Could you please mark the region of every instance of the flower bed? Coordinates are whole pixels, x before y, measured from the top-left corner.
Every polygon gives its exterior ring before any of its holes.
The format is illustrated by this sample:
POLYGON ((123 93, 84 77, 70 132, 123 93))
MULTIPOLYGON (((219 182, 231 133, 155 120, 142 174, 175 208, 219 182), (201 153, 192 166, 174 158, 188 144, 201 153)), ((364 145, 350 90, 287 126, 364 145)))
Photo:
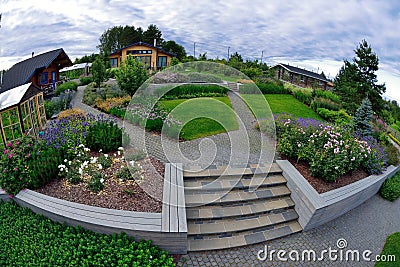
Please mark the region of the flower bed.
POLYGON ((350 127, 342 126, 335 126, 327 124, 311 119, 294 118, 288 115, 282 114, 277 116, 275 120, 277 129, 277 134, 280 139, 278 145, 281 152, 288 157, 298 161, 303 160, 309 163, 311 175, 315 177, 319 177, 327 181, 335 181, 342 176, 360 169, 365 171, 369 174, 381 174, 387 165, 387 156, 383 149, 374 138, 366 137, 360 137, 354 134, 350 127))

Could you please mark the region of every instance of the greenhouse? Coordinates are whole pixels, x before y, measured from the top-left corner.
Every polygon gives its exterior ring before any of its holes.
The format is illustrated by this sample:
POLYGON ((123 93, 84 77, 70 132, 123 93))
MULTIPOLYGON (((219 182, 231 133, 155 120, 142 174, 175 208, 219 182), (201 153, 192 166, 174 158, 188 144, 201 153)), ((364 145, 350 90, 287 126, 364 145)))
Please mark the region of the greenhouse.
POLYGON ((8 90, 0 94, 0 122, 2 141, 0 148, 9 142, 20 138, 24 134, 38 135, 41 130, 45 128, 46 124, 46 119, 43 96, 43 92, 36 86, 31 83, 29 83, 8 90))

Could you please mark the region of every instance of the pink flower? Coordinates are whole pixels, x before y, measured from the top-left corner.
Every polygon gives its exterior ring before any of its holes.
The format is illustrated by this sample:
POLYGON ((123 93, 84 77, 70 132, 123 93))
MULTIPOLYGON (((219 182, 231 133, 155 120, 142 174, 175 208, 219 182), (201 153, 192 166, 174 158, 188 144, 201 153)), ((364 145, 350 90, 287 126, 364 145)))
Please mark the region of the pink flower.
POLYGON ((32 156, 31 155, 30 152, 27 156, 28 157, 32 156))
POLYGON ((16 145, 19 145, 21 143, 18 141, 17 140, 16 145))
POLYGON ((11 147, 12 146, 12 142, 10 142, 6 144, 7 147, 11 147))
POLYGON ((28 147, 30 147, 30 144, 27 144, 28 147))
POLYGON ((8 156, 8 158, 10 158, 11 159, 13 155, 12 154, 11 152, 8 156))

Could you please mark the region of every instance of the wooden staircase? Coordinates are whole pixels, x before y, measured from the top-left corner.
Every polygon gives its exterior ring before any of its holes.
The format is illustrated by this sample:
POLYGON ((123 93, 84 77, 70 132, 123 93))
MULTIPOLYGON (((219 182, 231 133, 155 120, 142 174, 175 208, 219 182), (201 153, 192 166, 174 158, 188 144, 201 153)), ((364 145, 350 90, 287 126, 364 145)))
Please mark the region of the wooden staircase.
POLYGON ((270 166, 250 165, 246 168, 233 168, 226 166, 215 166, 199 172, 184 171, 184 178, 186 210, 188 233, 188 251, 198 251, 222 249, 250 245, 285 236, 302 230, 297 220, 298 216, 294 209, 294 203, 290 197, 290 192, 286 185, 286 181, 279 166, 274 163, 270 166))

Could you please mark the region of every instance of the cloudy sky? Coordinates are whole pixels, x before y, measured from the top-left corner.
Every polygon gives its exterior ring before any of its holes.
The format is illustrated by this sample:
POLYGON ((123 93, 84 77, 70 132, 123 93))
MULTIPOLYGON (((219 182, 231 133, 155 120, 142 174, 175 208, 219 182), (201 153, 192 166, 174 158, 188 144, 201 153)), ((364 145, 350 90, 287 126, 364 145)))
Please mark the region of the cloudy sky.
POLYGON ((251 1, 240 0, 220 1, 203 0, 187 1, 176 0, 160 1, 152 0, 120 1, 92 0, 88 1, 64 0, 42 0, 38 1, 24 0, 0 0, 0 12, 2 16, 0 32, 0 69, 8 68, 17 62, 30 56, 33 50, 36 54, 61 47, 67 52, 71 59, 95 52, 99 37, 107 28, 117 25, 132 25, 145 28, 150 24, 156 24, 162 32, 164 39, 176 41, 185 47, 189 55, 193 55, 193 44, 196 43, 196 55, 206 52, 209 57, 227 58, 228 46, 231 53, 238 51, 245 59, 260 59, 263 50, 263 60, 272 65, 278 62, 288 63, 316 71, 323 71, 332 77, 336 75, 344 59, 350 59, 354 57, 353 51, 362 39, 366 39, 380 58, 380 70, 378 76, 380 82, 385 82, 387 86, 386 96, 400 101, 400 2, 396 0, 341 0, 331 1, 309 0, 305 1, 287 0, 275 1, 271 0, 251 1))

